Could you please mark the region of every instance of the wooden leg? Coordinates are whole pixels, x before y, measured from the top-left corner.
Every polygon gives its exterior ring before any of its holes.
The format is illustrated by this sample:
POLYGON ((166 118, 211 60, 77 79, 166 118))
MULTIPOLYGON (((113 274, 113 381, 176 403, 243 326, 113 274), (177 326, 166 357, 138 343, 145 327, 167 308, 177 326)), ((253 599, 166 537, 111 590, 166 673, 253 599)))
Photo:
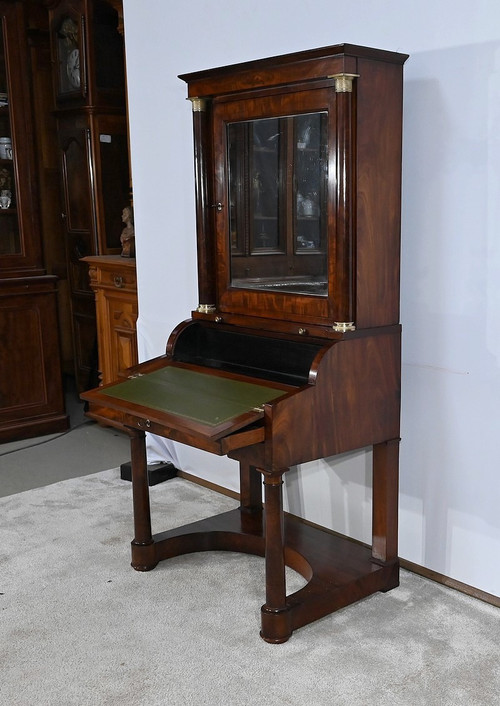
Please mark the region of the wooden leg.
POLYGON ((262 508, 262 481, 261 474, 257 471, 256 467, 247 462, 242 460, 240 463, 240 493, 241 509, 248 512, 261 512, 262 508))
POLYGON ((245 460, 240 460, 240 512, 241 528, 243 532, 250 533, 254 533, 259 530, 262 535, 263 527, 262 494, 262 478, 256 467, 245 460))
POLYGON ((284 523, 282 497, 282 475, 275 475, 265 474, 264 482, 265 498, 265 556, 266 578, 266 602, 261 611, 262 628, 261 635, 265 641, 273 643, 282 643, 289 639, 292 633, 290 615, 286 602, 285 561, 284 536, 284 523))
POLYGON ((399 457, 399 440, 392 440, 378 444, 373 447, 373 529, 372 556, 374 560, 386 563, 397 561, 398 555, 398 479, 399 457))
POLYGON ((135 535, 132 544, 132 566, 137 570, 146 571, 155 567, 158 562, 155 558, 155 549, 152 536, 146 451, 145 438, 145 433, 141 431, 135 431, 131 437, 131 456, 134 528, 135 535))

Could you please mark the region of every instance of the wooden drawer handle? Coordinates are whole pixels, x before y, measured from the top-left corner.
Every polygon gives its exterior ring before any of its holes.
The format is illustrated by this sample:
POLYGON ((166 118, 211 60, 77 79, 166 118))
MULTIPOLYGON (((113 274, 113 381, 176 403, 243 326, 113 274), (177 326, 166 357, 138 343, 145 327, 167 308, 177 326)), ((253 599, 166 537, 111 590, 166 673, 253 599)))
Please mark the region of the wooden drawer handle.
POLYGON ((123 281, 123 277, 121 276, 115 276, 114 279, 114 283, 117 288, 119 288, 123 287, 124 282, 123 281))

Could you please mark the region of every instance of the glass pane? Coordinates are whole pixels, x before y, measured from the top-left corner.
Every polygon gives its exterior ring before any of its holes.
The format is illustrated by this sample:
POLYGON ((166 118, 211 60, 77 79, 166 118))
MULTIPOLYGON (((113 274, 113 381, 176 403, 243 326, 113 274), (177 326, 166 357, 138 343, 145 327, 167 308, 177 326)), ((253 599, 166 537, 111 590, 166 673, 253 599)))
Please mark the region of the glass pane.
POLYGON ((296 133, 294 163, 295 167, 296 191, 295 211, 296 215, 295 246, 298 251, 312 250, 321 248, 322 223, 321 217, 324 206, 324 188, 322 193, 321 187, 323 176, 322 172, 324 168, 321 151, 321 123, 317 121, 318 115, 309 115, 296 117, 296 133))
POLYGON ((3 35, 0 31, 0 255, 11 255, 21 253, 21 248, 17 210, 17 206, 13 148, 10 124, 10 111, 4 47, 3 35))
POLYGON ((102 200, 104 207, 105 230, 106 236, 106 248, 121 248, 120 238, 123 228, 123 223, 121 219, 123 208, 130 204, 130 188, 127 134, 100 134, 100 157, 102 188, 102 200))
POLYGON ((231 250, 231 286, 235 287, 323 296, 327 296, 326 197, 328 168, 327 153, 327 112, 262 119, 227 124, 230 210, 229 219, 231 250))
POLYGON ((231 250, 236 255, 246 255, 254 253, 270 253, 285 250, 280 240, 279 217, 280 146, 279 119, 269 119, 229 124, 228 132, 231 250))
POLYGON ((278 119, 256 120, 249 125, 251 150, 250 155, 251 197, 250 212, 253 218, 250 222, 251 236, 250 253, 277 252, 284 252, 284 243, 280 242, 279 219, 280 193, 279 189, 280 177, 280 148, 283 142, 282 128, 278 119))

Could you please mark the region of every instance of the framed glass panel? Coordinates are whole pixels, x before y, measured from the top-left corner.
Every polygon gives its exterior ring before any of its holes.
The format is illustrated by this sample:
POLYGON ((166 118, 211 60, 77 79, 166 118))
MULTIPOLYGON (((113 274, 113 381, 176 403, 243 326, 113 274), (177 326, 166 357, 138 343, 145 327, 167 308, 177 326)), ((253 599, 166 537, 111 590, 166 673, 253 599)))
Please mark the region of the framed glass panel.
POLYGON ((14 155, 11 133, 10 98, 8 92, 8 82, 3 32, 0 31, 0 171, 0 255, 13 255, 21 253, 21 244, 18 219, 14 155))
POLYGON ((326 213, 328 168, 327 131, 328 113, 320 112, 227 123, 228 185, 230 209, 229 214, 231 287, 323 296, 328 294, 327 277, 326 213))
POLYGON ((295 191, 295 211, 294 246, 297 253, 316 251, 321 250, 324 239, 323 231, 326 212, 325 191, 324 185, 327 176, 324 146, 326 142, 324 134, 324 123, 321 119, 321 114, 297 116, 294 123, 295 130, 294 151, 295 191))
POLYGON ((130 186, 128 152, 128 139, 125 133, 121 134, 116 133, 100 133, 99 138, 100 166, 101 174, 103 213, 104 217, 104 232, 106 237, 105 250, 121 248, 120 238, 123 227, 123 223, 121 219, 122 209, 130 203, 130 186))

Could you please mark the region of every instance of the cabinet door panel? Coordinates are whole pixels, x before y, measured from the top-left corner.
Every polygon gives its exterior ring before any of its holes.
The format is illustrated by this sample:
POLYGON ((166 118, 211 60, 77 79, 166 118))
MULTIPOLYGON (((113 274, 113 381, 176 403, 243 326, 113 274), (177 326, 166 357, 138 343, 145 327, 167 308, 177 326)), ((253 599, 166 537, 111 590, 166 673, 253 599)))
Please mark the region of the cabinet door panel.
POLYGON ((137 305, 135 301, 128 301, 123 298, 108 297, 107 301, 108 311, 108 319, 111 327, 109 345, 110 360, 109 361, 112 372, 112 380, 126 377, 125 371, 137 362, 138 355, 137 351, 136 334, 137 305))
POLYGON ((100 197, 98 203, 102 205, 99 216, 100 220, 99 227, 101 244, 100 252, 105 253, 121 249, 120 235, 124 226, 121 217, 123 208, 129 204, 130 182, 129 175, 128 140, 124 121, 116 118, 113 125, 108 125, 112 120, 101 120, 99 126, 99 145, 96 175, 100 184, 100 197), (121 128, 122 132, 117 131, 121 128))
POLYGON ((41 335, 41 313, 37 302, 16 297, 1 308, 0 317, 0 329, 2 368, 5 373, 0 376, 0 406, 6 410, 10 416, 20 416, 26 413, 26 409, 30 407, 39 407, 47 402, 44 377, 41 335), (30 364, 20 365, 19 359, 20 355, 24 362, 30 364), (21 341, 24 343, 19 351, 21 341))
POLYGON ((92 221, 90 207, 90 187, 88 177, 90 168, 88 157, 88 136, 86 130, 78 130, 62 144, 62 159, 63 179, 67 226, 68 232, 81 231, 90 231, 92 227, 92 221))
POLYGON ((2 372, 0 379, 0 440, 12 440, 67 429, 68 421, 64 413, 64 401, 62 391, 57 319, 55 277, 44 276, 0 281, 0 368, 2 372))
POLYGON ((297 93, 251 100, 228 101, 214 106, 215 201, 223 202, 226 189, 229 195, 229 208, 221 210, 216 226, 220 307, 222 311, 245 312, 250 305, 259 315, 268 316, 278 307, 284 315, 300 308, 299 316, 326 318, 328 314, 328 295, 332 285, 328 277, 328 251, 326 237, 330 203, 334 203, 334 192, 336 181, 335 141, 336 137, 335 92, 322 88, 297 93))
POLYGON ((96 252, 95 220, 91 192, 92 156, 89 125, 86 116, 68 117, 59 117, 58 127, 64 209, 63 217, 66 240, 66 253, 71 299, 75 373, 79 390, 86 389, 97 380, 97 362, 95 318, 92 293, 88 279, 88 269, 80 259, 96 252))
POLYGON ((22 2, 2 2, 0 9, 0 123, 0 136, 2 143, 0 150, 0 273, 9 276, 39 275, 43 273, 41 243, 39 228, 37 183, 32 131, 32 111, 30 91, 28 58, 23 33, 25 20, 22 2))

